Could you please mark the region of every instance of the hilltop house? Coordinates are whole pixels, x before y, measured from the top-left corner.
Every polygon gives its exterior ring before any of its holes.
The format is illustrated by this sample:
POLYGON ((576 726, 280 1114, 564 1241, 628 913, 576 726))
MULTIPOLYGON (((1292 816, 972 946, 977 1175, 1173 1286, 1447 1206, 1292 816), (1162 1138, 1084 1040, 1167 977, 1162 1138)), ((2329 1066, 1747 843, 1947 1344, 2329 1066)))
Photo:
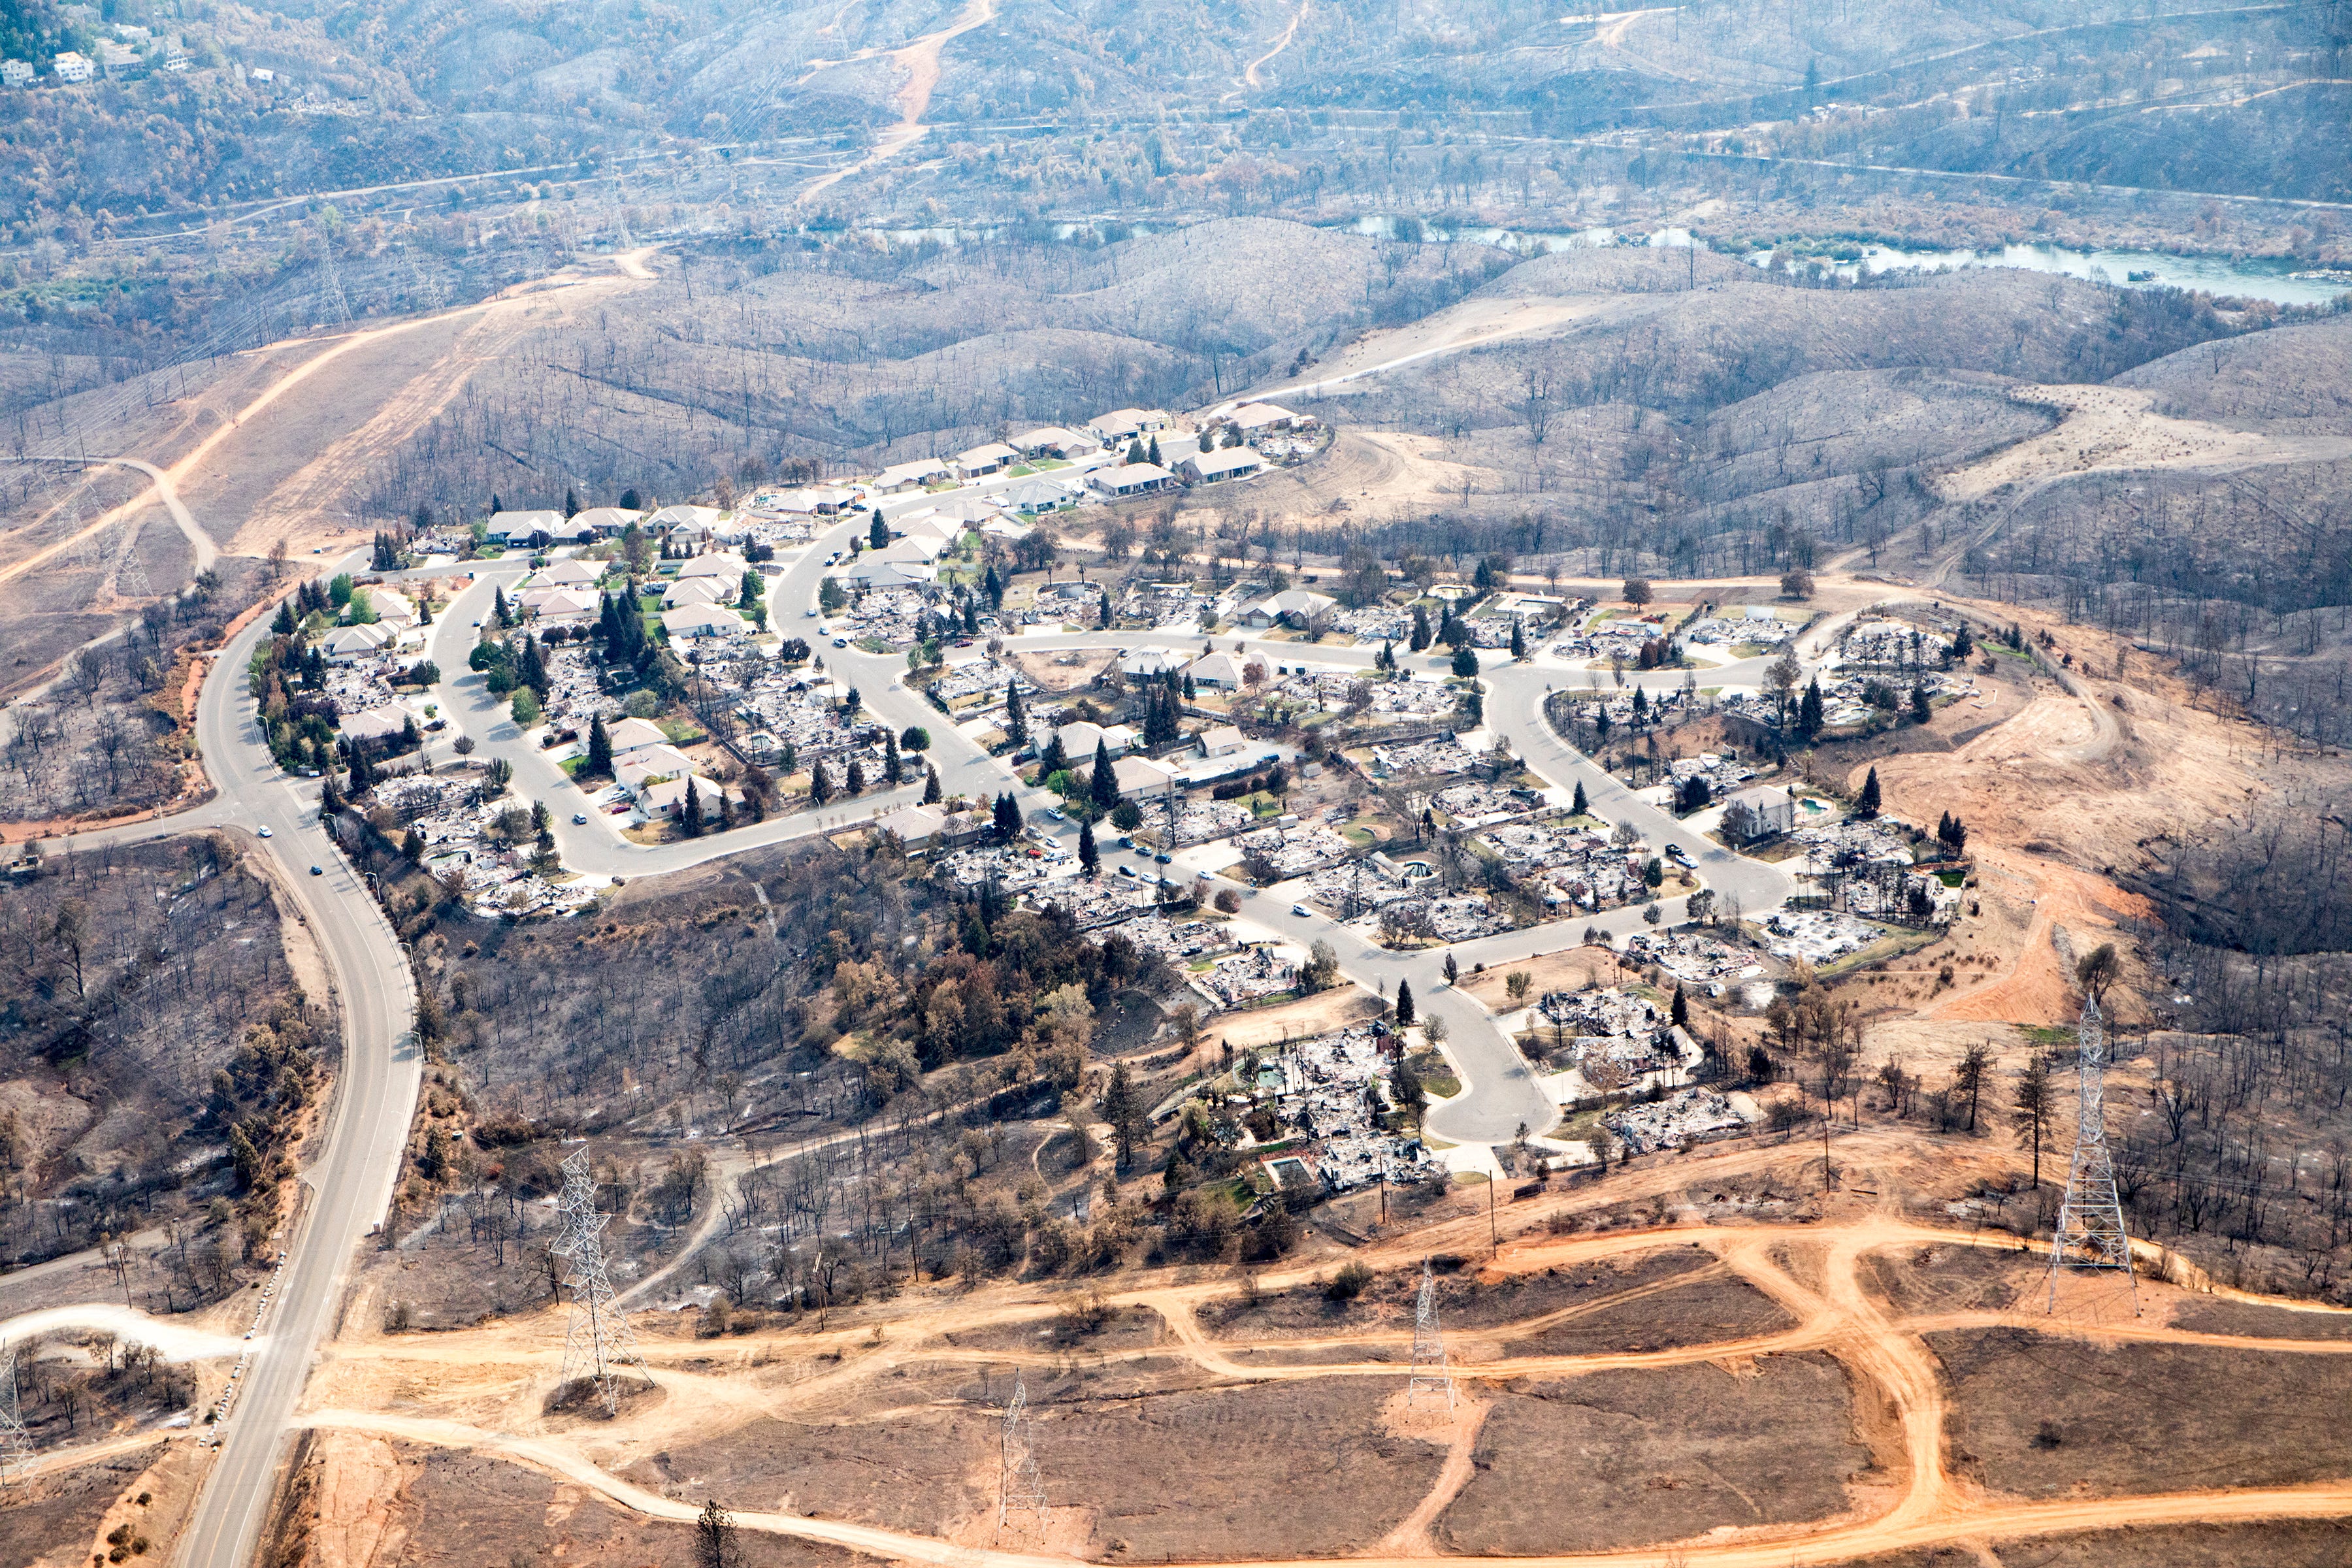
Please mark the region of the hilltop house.
POLYGON ((1149 463, 1122 465, 1096 470, 1088 474, 1087 483, 1093 489, 1108 499, 1119 499, 1150 494, 1173 487, 1177 480, 1166 468, 1149 463))
POLYGON ((1289 589, 1268 596, 1244 609, 1240 616, 1241 624, 1257 630, 1283 626, 1312 633, 1319 633, 1328 616, 1337 606, 1336 599, 1303 589, 1289 589))
POLYGON ((1012 443, 1025 457, 1072 459, 1101 450, 1101 443, 1090 435, 1056 426, 1046 426, 1028 431, 1013 437, 1012 443))
POLYGON ((1121 446, 1170 428, 1171 418, 1166 410, 1123 408, 1098 416, 1090 426, 1090 433, 1106 447, 1121 446))
POLYGON ((1721 823, 1726 837, 1744 843, 1790 831, 1794 825, 1796 807, 1794 798, 1786 791, 1757 786, 1733 795, 1726 803, 1721 823))
POLYGON ((1202 451, 1178 459, 1177 469, 1187 483, 1196 485, 1250 476, 1264 470, 1265 465, 1263 458, 1250 447, 1243 446, 1202 451))
POLYGON ((957 455, 953 461, 955 471, 967 479, 997 473, 1019 459, 1021 453, 1015 448, 1000 441, 975 446, 957 455))

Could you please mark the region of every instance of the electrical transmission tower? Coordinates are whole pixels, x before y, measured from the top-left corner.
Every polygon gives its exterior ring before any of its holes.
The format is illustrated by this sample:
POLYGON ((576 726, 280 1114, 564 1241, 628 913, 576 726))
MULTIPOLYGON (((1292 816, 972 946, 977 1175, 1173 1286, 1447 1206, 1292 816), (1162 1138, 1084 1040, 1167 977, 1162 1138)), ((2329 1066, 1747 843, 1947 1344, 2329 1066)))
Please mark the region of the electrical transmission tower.
POLYGON ((1433 1272, 1425 1259, 1415 1310, 1414 1342, 1407 1405, 1409 1408, 1433 1407, 1440 1404, 1449 1412, 1454 1408, 1455 1393, 1437 1319, 1433 1272))
POLYGON ((1024 1383, 1016 1373, 1015 1385, 1005 1410, 1001 1433, 1000 1537, 1016 1513, 1033 1518, 1041 1541, 1047 1522, 1047 1504, 1040 1473, 1030 1442, 1031 1427, 1024 1383))
POLYGON ((2136 1316, 2137 1310, 2132 1259, 2104 1123, 2105 1030, 2096 998, 2086 999, 2078 1027, 2079 1073, 2077 1131, 2065 1193, 2053 1246, 2048 1311, 2054 1312, 2060 1277, 2065 1270, 2121 1271, 2130 1289, 2136 1316))
POLYGON ((322 232, 319 237, 321 248, 322 283, 321 287, 322 320, 320 324, 346 324, 352 318, 349 303, 335 264, 333 238, 322 232), (331 320, 323 319, 331 310, 331 320))
POLYGON ((16 1380, 17 1355, 13 1349, 0 1356, 0 1488, 4 1488, 30 1468, 35 1452, 31 1438, 21 1419, 16 1380))
POLYGON ((564 1232, 554 1251, 572 1264, 565 1282, 572 1292, 572 1306, 561 1383, 567 1385, 578 1377, 592 1377, 608 1415, 616 1413, 619 1397, 618 1366, 627 1363, 642 1364, 626 1316, 613 1305, 614 1291, 606 1274, 600 1237, 608 1218, 595 1207, 593 1180, 584 1147, 562 1161, 565 1181, 559 1207, 564 1232))

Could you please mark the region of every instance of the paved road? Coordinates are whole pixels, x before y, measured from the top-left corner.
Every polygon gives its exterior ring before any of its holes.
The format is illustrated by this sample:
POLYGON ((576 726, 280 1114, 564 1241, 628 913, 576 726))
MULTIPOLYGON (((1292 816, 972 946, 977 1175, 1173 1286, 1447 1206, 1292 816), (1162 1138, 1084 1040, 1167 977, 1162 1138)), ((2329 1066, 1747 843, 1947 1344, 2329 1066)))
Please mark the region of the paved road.
POLYGON ((420 1062, 412 1035, 414 993, 397 940, 373 897, 317 826, 316 787, 285 778, 262 745, 243 669, 268 628, 265 616, 242 632, 217 660, 200 694, 195 731, 205 763, 220 794, 204 806, 171 818, 46 844, 47 854, 216 827, 237 833, 269 826, 273 837, 247 843, 268 853, 299 915, 317 939, 332 978, 344 1040, 343 1058, 318 1158, 301 1175, 305 1201, 289 1243, 277 1300, 220 1438, 221 1447, 176 1557, 187 1568, 240 1568, 251 1559, 282 1457, 289 1419, 341 1296, 355 1248, 386 1212, 419 1082, 420 1062))

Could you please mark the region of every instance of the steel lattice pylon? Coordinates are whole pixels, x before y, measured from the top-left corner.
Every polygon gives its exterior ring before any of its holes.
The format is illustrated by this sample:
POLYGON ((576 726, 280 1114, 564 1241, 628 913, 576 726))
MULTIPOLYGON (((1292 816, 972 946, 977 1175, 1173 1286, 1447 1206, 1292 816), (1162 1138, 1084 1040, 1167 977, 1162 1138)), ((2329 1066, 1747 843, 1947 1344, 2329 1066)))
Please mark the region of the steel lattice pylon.
POLYGON ((2137 1307, 2129 1242, 2108 1147, 2104 1119, 2105 1030, 2095 996, 2086 999, 2078 1027, 2079 1071, 2077 1131, 2065 1193, 2053 1238, 2047 1311, 2055 1312, 2059 1278, 2068 1269, 2120 1271, 2131 1284, 2135 1314, 2137 1307))
POLYGON ((1408 1407, 1433 1406, 1441 1402, 1449 1412, 1455 1406, 1455 1393, 1437 1319, 1433 1271, 1426 1259, 1416 1303, 1412 1371, 1408 1388, 1408 1407))
POLYGON ((562 1161, 565 1181, 560 1205, 564 1232, 554 1251, 572 1264, 565 1283, 572 1292, 572 1306, 561 1383, 567 1385, 576 1377, 592 1377, 608 1414, 616 1413, 619 1396, 617 1367, 630 1363, 642 1364, 626 1316, 613 1306, 614 1292, 606 1275, 601 1247, 601 1232, 608 1219, 594 1205, 594 1181, 584 1147, 562 1161))
POLYGON ((35 1447, 21 1419, 16 1378, 17 1354, 11 1349, 0 1357, 0 1488, 4 1488, 32 1465, 35 1447))
POLYGON ((1047 1522, 1047 1504, 1040 1473, 1031 1447, 1025 1386, 1017 1373, 1014 1388, 1005 1409, 1001 1434, 1000 1536, 1016 1513, 1033 1517, 1041 1540, 1047 1522))

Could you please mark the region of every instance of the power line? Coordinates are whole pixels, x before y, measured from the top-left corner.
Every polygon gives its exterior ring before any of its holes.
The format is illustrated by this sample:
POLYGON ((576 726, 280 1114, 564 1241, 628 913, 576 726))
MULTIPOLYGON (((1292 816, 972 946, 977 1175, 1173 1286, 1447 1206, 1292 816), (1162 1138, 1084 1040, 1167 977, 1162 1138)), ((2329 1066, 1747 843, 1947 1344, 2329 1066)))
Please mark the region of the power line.
POLYGON ((1408 1408, 1435 1407, 1440 1402, 1448 1412, 1454 1408, 1456 1395, 1438 1322, 1433 1272, 1426 1258, 1415 1308, 1415 1325, 1411 1379, 1408 1385, 1408 1408))
POLYGON ((1042 1542, 1048 1517, 1047 1502, 1031 1442, 1032 1421, 1028 1414, 1025 1387, 1020 1375, 1016 1373, 1014 1387, 1005 1409, 1000 1435, 1001 1478, 999 1538, 1017 1513, 1033 1519, 1042 1542))
POLYGON ((595 1182, 590 1171, 587 1151, 583 1147, 562 1162, 565 1178, 559 1209, 564 1232, 554 1250, 572 1264, 566 1284, 573 1293, 560 1387, 580 1377, 592 1378, 607 1414, 616 1414, 619 1398, 618 1366, 631 1363, 644 1369, 626 1315, 615 1308, 601 1247, 601 1233, 609 1218, 598 1210, 594 1200, 595 1182))
POLYGON ((16 1378, 17 1354, 12 1348, 0 1361, 0 1488, 5 1488, 16 1478, 29 1472, 36 1451, 29 1434, 21 1418, 16 1378))
POLYGON ((2105 1032, 2097 999, 2087 998, 2078 1026, 2078 1111, 2076 1135, 2060 1219, 2053 1234, 2047 1310, 2054 1313, 2060 1276, 2070 1268, 2086 1271, 2121 1271, 2129 1286, 2137 1316, 2136 1279, 2104 1120, 2105 1032))

